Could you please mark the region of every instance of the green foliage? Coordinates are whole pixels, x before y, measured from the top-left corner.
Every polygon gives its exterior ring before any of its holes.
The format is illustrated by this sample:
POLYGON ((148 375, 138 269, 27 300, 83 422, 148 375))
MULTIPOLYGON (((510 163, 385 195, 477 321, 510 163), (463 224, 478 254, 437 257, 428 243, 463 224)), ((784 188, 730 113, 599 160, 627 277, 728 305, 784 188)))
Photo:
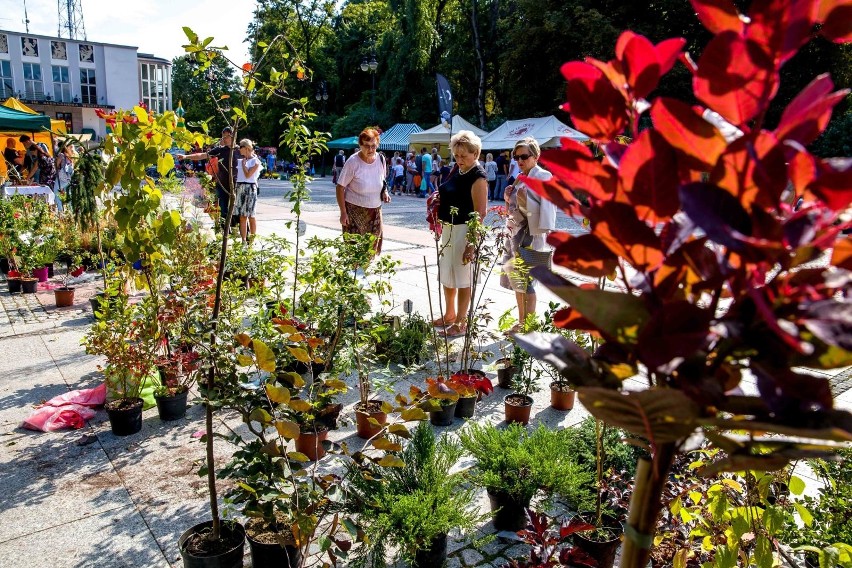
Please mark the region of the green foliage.
POLYGON ((436 441, 432 426, 422 422, 412 433, 411 439, 398 456, 403 464, 399 467, 382 467, 374 465, 357 466, 355 462, 350 465, 347 477, 348 508, 359 515, 360 529, 366 532, 365 542, 352 566, 386 567, 385 555, 392 547, 397 549, 397 556, 410 563, 418 551, 427 548, 435 537, 457 529, 464 535, 472 532, 483 519, 473 508, 474 490, 464 484, 464 477, 459 472, 450 472, 462 454, 461 446, 446 435, 436 441))
MULTIPOLYGON (((832 547, 837 543, 852 545, 852 449, 843 449, 838 452, 837 460, 810 460, 809 465, 822 483, 817 496, 806 495, 801 498, 801 505, 806 511, 799 511, 799 516, 803 526, 790 520, 785 526, 782 539, 791 546, 814 546, 820 548, 832 547)), ((793 487, 791 482, 790 487, 792 492, 793 487)))
POLYGON ((572 452, 577 445, 577 435, 573 429, 553 431, 542 425, 530 432, 518 424, 511 424, 501 429, 488 425, 469 423, 460 434, 460 441, 466 452, 476 458, 476 466, 472 474, 473 482, 492 491, 505 492, 521 502, 527 502, 541 488, 551 496, 559 495, 579 509, 586 509, 594 503, 593 484, 593 467, 579 463, 572 452))
POLYGON ((373 332, 377 353, 378 361, 408 365, 420 362, 431 334, 431 327, 427 321, 417 313, 413 313, 406 318, 397 326, 392 322, 383 322, 376 327, 373 332))
MULTIPOLYGON (((603 468, 605 476, 610 472, 620 473, 625 472, 630 478, 635 474, 637 460, 648 453, 643 450, 624 441, 630 435, 617 427, 604 427, 603 444, 604 455, 603 468)), ((588 417, 575 428, 577 434, 572 439, 575 444, 571 451, 579 463, 591 468, 595 468, 596 462, 596 437, 595 418, 588 417)))
POLYGON ((214 100, 225 94, 233 96, 238 92, 239 84, 232 67, 224 57, 215 58, 211 65, 213 81, 210 80, 211 73, 195 74, 198 64, 192 55, 181 55, 172 60, 172 99, 176 106, 179 101, 185 110, 184 119, 190 127, 209 120, 208 127, 212 133, 219 132, 227 124, 217 110, 214 100))

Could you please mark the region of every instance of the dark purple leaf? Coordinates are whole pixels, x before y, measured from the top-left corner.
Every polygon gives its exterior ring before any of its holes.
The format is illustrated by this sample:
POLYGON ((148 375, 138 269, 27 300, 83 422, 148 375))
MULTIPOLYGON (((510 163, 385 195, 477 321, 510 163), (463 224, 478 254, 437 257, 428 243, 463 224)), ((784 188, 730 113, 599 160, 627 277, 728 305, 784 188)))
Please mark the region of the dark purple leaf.
POLYGON ((737 198, 719 187, 704 182, 697 182, 681 186, 679 190, 681 204, 684 211, 694 223, 704 231, 710 239, 735 251, 740 251, 744 249, 744 243, 739 239, 743 236, 751 236, 752 230, 750 217, 737 198))

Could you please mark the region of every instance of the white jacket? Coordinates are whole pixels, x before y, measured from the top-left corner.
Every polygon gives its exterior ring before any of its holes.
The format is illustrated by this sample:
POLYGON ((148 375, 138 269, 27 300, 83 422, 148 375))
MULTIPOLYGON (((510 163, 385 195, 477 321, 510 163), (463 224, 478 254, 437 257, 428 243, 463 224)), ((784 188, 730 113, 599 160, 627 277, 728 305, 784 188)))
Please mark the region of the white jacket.
MULTIPOLYGON (((523 186, 527 189, 527 209, 526 214, 528 222, 530 234, 535 236, 545 234, 549 231, 555 230, 556 218, 556 208, 554 204, 534 192, 521 182, 516 182, 523 186)), ((552 179, 552 173, 537 165, 530 170, 528 176, 531 178, 546 181, 552 179)))

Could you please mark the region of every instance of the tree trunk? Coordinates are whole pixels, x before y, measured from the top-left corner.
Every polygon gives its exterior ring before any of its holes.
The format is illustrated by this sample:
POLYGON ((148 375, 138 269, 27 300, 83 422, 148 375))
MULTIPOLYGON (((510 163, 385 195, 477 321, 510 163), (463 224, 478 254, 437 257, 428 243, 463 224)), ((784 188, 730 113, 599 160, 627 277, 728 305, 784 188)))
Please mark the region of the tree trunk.
POLYGON ((476 101, 479 127, 485 129, 485 62, 477 21, 477 0, 471 0, 471 21, 478 72, 478 83, 476 101))
POLYGON ((651 462, 641 458, 636 474, 634 491, 630 504, 628 524, 633 530, 625 526, 625 537, 620 564, 621 568, 633 568, 646 566, 650 558, 650 551, 656 530, 657 521, 663 505, 662 494, 676 451, 676 444, 668 443, 657 447, 651 462), (630 535, 635 532, 639 537, 630 535))

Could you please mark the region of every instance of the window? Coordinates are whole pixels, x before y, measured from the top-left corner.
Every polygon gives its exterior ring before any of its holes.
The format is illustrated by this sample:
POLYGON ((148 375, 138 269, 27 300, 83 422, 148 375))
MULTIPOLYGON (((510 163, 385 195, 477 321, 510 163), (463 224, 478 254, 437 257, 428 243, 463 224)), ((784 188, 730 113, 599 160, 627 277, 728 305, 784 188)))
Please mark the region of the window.
POLYGON ((53 92, 54 99, 58 102, 72 102, 71 91, 71 87, 68 67, 53 65, 52 70, 53 87, 54 93, 53 92))
POLYGON ((163 112, 171 108, 171 100, 169 68, 162 64, 144 62, 140 64, 140 100, 145 103, 150 110, 157 112, 163 112))
POLYGON ((73 128, 72 113, 68 112, 56 112, 56 119, 64 121, 66 126, 66 132, 69 133, 73 132, 73 128))
POLYGON ((97 94, 95 70, 93 69, 81 69, 80 72, 81 94, 82 102, 84 104, 97 104, 97 94))
POLYGON ((42 75, 41 66, 36 63, 23 63, 25 95, 26 99, 41 100, 44 98, 42 75))
POLYGON ((9 61, 0 60, 0 98, 7 98, 13 96, 14 92, 13 86, 14 87, 11 70, 11 65, 9 61))

